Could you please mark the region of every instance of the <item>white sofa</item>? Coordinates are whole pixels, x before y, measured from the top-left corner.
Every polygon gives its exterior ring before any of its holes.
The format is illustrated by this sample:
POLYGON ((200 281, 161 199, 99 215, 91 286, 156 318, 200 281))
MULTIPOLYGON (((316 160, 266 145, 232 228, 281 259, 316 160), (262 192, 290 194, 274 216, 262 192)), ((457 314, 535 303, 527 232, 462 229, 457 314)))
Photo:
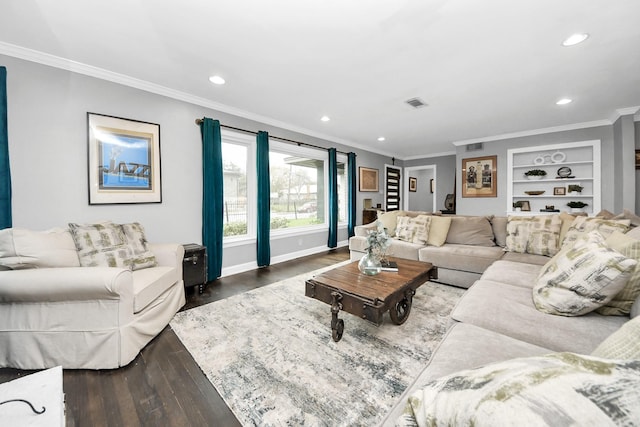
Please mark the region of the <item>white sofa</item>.
POLYGON ((41 232, 19 229, 0 230, 0 323, 0 366, 24 369, 42 369, 60 365, 66 369, 100 369, 121 367, 132 361, 142 348, 162 330, 185 302, 182 272, 183 246, 179 244, 150 244, 146 247, 154 254, 157 265, 133 271, 128 268, 91 266, 81 267, 72 237, 68 229, 57 229, 41 232))

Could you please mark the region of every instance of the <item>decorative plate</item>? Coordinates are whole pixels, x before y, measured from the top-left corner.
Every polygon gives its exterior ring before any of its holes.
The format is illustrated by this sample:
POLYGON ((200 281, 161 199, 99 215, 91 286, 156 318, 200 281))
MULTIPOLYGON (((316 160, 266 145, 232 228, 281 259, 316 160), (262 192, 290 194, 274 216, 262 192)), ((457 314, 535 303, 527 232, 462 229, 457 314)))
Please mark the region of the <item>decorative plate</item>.
POLYGON ((557 171, 557 175, 561 178, 566 178, 570 176, 572 172, 571 168, 570 168, 566 166, 559 168, 557 171))
POLYGON ((530 195, 540 195, 546 192, 543 190, 537 190, 535 191, 525 191, 525 194, 530 195))

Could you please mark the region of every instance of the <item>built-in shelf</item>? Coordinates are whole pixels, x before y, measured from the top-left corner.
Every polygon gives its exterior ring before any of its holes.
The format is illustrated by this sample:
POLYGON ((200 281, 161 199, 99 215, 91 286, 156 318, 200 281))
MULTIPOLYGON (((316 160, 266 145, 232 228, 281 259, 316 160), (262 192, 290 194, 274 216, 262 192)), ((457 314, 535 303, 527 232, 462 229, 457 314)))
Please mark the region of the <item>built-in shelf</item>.
POLYGON ((539 210, 552 206, 558 210, 567 212, 571 209, 565 204, 572 200, 581 201, 587 204, 585 211, 591 215, 601 210, 600 157, 600 140, 594 140, 512 149, 507 151, 507 161, 508 178, 507 187, 507 214, 522 215, 550 214, 539 210), (533 169, 542 169, 548 173, 544 179, 530 179, 524 177, 524 173, 533 169), (579 185, 583 187, 583 192, 577 195, 571 194, 555 195, 556 192, 568 192, 568 185, 579 185), (530 211, 513 211, 513 204, 517 201, 529 201, 530 211), (573 178, 560 178, 556 177, 558 170, 563 167, 570 167, 573 178), (527 195, 525 191, 543 191, 542 195, 527 195), (540 163, 542 158, 546 159, 544 163, 540 163), (554 162, 550 159, 563 160, 554 162))

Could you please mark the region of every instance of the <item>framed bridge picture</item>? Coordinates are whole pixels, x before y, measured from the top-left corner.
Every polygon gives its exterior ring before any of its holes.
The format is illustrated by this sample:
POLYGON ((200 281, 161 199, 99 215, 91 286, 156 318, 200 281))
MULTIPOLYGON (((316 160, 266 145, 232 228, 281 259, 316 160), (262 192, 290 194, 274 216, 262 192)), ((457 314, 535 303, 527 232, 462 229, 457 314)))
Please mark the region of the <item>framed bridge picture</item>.
POLYGON ((88 133, 88 168, 89 204, 162 203, 160 160, 160 126, 157 124, 92 113, 87 113, 88 133))

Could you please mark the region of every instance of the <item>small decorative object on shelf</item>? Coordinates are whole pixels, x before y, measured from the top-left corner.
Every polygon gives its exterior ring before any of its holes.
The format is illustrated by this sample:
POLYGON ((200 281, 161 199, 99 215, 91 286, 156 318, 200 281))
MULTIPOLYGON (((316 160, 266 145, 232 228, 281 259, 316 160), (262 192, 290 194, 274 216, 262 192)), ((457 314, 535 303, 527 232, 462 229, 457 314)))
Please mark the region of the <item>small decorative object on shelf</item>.
POLYGON ((530 191, 525 191, 525 194, 530 195, 540 195, 545 193, 545 190, 532 190, 530 191))
POLYGON ((557 151, 550 155, 550 158, 553 163, 560 163, 564 162, 566 158, 566 154, 560 151, 557 151))
POLYGON ((584 187, 583 186, 571 184, 572 185, 568 185, 568 190, 569 194, 571 194, 576 195, 581 193, 584 187))
POLYGON ((574 176, 571 176, 572 171, 570 167, 565 166, 563 167, 562 167, 557 170, 557 174, 558 178, 574 178, 574 176))
POLYGON ((516 212, 520 212, 522 210, 523 202, 521 201, 517 201, 513 203, 513 207, 516 212))
POLYGON ((540 212, 560 212, 559 209, 555 209, 555 206, 553 205, 545 205, 545 209, 540 209, 540 212))
POLYGON ((391 243, 388 235, 379 219, 376 223, 376 229, 369 231, 367 238, 368 247, 366 249, 366 254, 361 259, 358 264, 358 268, 363 274, 370 275, 374 275, 379 274, 382 270, 381 262, 383 259, 385 254, 391 243))
POLYGON ((566 188, 564 187, 554 187, 554 191, 553 194, 556 195, 565 195, 566 193, 566 188))
POLYGON ((576 212, 581 212, 584 207, 588 206, 588 204, 580 201, 571 201, 567 203, 567 205, 571 210, 571 212, 578 213, 576 212))
POLYGON ((533 169, 524 173, 525 176, 530 179, 540 179, 544 178, 547 174, 548 173, 544 170, 540 169, 533 169))

